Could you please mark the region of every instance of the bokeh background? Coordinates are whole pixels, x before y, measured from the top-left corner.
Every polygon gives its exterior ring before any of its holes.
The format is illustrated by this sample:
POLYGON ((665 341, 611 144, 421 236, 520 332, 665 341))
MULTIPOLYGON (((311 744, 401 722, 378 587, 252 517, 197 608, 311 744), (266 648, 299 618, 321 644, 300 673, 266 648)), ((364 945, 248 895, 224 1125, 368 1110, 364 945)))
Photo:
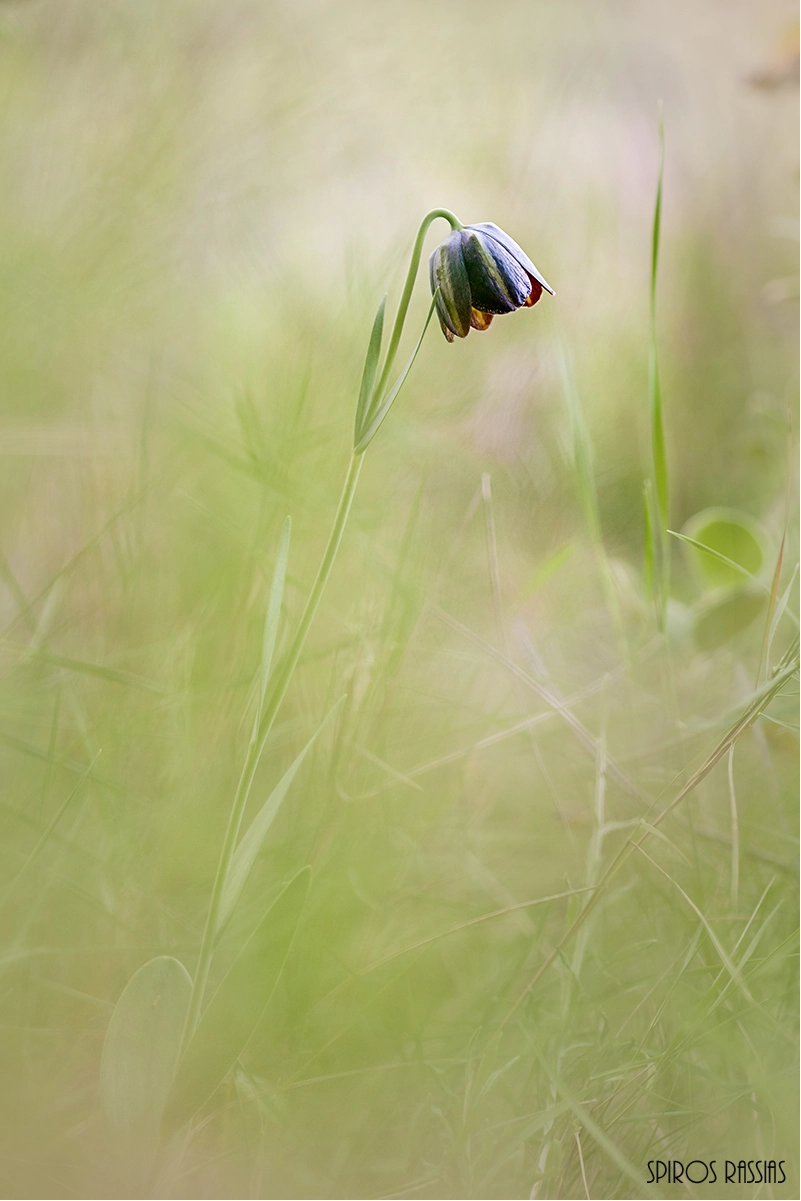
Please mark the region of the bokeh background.
MULTIPOLYGON (((282 806, 213 968, 216 980, 287 878, 310 863, 312 891, 277 991, 240 1062, 150 1184, 152 1195, 183 1197, 638 1197, 652 1159, 785 1159, 786 1185, 726 1187, 729 1196, 797 1197, 795 1031, 796 719, 791 687, 654 837, 622 870, 589 921, 522 1001, 527 985, 577 913, 578 897, 515 910, 514 905, 591 885, 650 800, 667 801, 752 695, 763 643, 765 610, 741 630, 696 625, 716 596, 675 540, 669 639, 660 639, 643 576, 643 480, 649 475, 648 294, 661 101, 665 127, 664 204, 657 307, 673 530, 710 505, 732 508, 760 522, 769 586, 792 498, 779 593, 791 590, 770 651, 774 663, 794 631, 797 347, 798 34, 789 0, 411 0, 33 1, 0 5, 0 475, 1 769, 0 1186, 6 1197, 144 1196, 118 1162, 99 1099, 100 1057, 110 1014, 128 978, 154 954, 174 955, 193 972, 220 843, 247 743, 269 583, 284 517, 294 521, 281 639, 285 648, 315 574, 348 460, 356 393, 372 316, 384 290, 396 304, 412 239, 424 212, 444 204, 465 222, 495 220, 524 246, 557 294, 451 346, 432 326, 404 390, 368 454, 339 561, 254 783, 253 812, 341 695, 347 698, 315 744, 282 806), (594 538, 573 436, 581 407, 603 539, 594 538), (578 739, 558 698, 592 735, 578 739), (539 692, 509 671, 506 657, 537 681, 539 692)), ((406 337, 423 325, 429 290, 421 272, 406 337)), ((652 1195, 709 1195, 709 1186, 661 1186, 652 1195)))

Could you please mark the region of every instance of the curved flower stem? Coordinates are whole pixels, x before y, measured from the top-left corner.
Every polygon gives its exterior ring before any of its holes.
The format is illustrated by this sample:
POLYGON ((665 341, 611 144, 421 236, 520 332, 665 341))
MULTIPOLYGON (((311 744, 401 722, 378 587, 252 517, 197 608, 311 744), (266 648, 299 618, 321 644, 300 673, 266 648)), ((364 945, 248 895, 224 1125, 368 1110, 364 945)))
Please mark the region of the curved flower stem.
POLYGON ((406 279, 395 320, 383 369, 375 391, 375 396, 381 396, 386 386, 395 359, 420 262, 424 240, 429 227, 434 220, 441 217, 448 221, 454 231, 464 227, 450 210, 438 208, 430 211, 422 221, 413 248, 406 279))
POLYGON ((329 539, 293 641, 274 682, 258 728, 253 732, 227 824, 201 944, 181 1046, 185 1047, 198 1025, 213 952, 224 888, 237 842, 245 807, 262 750, 289 685, 336 557, 352 503, 362 464, 362 456, 352 454, 329 539))

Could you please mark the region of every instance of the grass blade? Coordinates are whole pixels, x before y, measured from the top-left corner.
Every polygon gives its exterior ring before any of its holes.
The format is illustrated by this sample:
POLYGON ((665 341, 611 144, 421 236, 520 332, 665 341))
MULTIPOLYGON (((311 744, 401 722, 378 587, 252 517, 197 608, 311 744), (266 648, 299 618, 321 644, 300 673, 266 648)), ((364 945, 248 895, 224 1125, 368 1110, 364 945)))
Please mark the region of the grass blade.
POLYGON ((566 347, 562 346, 560 350, 563 389, 567 404, 573 441, 573 462, 586 523, 594 543, 601 543, 602 539, 598 501, 594 472, 594 455, 592 443, 584 416, 580 399, 568 359, 566 347))
POLYGON ((21 879, 30 869, 79 792, 90 775, 101 752, 98 752, 79 780, 48 824, 34 847, 21 867, 0 896, 0 909, 3 908, 9 896, 21 879))
POLYGON ((651 258, 649 357, 649 401, 651 428, 652 470, 655 503, 653 507, 658 535, 655 548, 658 552, 658 570, 654 573, 655 594, 660 630, 664 626, 670 583, 670 549, 666 534, 668 515, 668 471, 657 347, 656 326, 656 298, 661 231, 664 155, 664 125, 660 111, 658 180, 652 229, 651 258))
POLYGON ((757 672, 756 683, 758 687, 766 663, 774 612, 776 608, 784 554, 787 528, 787 518, 786 516, 770 591, 770 599, 757 672))
POLYGON ((268 1005, 290 949, 306 898, 310 881, 310 868, 304 868, 285 887, 248 940, 214 994, 185 1050, 167 1104, 164 1122, 168 1132, 178 1128, 188 1121, 209 1099, 234 1065, 253 1034, 268 1005))
POLYGON ((696 914, 707 933, 724 967, 734 981, 738 986, 749 1003, 754 1004, 754 999, 748 990, 737 968, 730 958, 705 915, 678 882, 647 853, 639 843, 633 843, 634 847, 651 863, 653 867, 669 880, 696 914))
POLYGON ((665 532, 670 535, 692 546, 704 554, 709 556, 731 568, 767 593, 769 591, 767 587, 760 579, 747 569, 732 559, 708 545, 693 538, 673 530, 669 529, 665 532))
POLYGON ((290 544, 291 528, 291 517, 287 516, 284 523, 271 584, 263 636, 259 686, 259 700, 254 730, 256 736, 260 726, 264 699, 276 642, 284 590, 286 570, 290 544))
POLYGON ((385 295, 379 305, 371 332, 363 373, 357 405, 354 435, 354 446, 358 445, 364 434, 366 418, 373 400, 378 362, 380 354, 387 295, 385 295))
POLYGON ((787 608, 794 583, 799 570, 799 564, 796 563, 790 580, 775 609, 770 626, 766 654, 766 663, 768 662, 772 648, 772 645, 779 622, 786 611, 797 628, 798 624, 798 619, 794 613, 787 608))
POLYGON ((658 528, 654 511, 653 484, 651 479, 647 478, 644 482, 643 489, 644 539, 644 580, 646 592, 651 599, 655 598, 656 582, 655 532, 658 528))
POLYGON ((219 932, 229 919, 245 885, 271 825, 303 761, 316 740, 344 699, 340 698, 332 708, 272 791, 239 843, 233 856, 223 889, 217 928, 219 932))

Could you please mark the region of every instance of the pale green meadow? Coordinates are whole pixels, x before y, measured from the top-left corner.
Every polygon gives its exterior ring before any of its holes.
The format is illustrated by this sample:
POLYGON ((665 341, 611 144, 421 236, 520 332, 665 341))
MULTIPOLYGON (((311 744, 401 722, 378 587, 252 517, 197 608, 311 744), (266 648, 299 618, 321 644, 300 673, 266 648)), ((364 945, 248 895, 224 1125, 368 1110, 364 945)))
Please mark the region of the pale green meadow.
MULTIPOLYGON (((468 0, 386 5, 366 0, 10 0, 0 6, 0 630, 0 965, 0 1196, 12 1198, 486 1198, 797 1197, 797 322, 797 29, 786 0, 468 0), (508 231, 556 291, 448 345, 434 317, 404 386, 363 455, 350 459, 365 355, 378 380, 376 309, 387 292, 385 353, 420 220, 437 206, 508 231), (654 1161, 715 1161, 718 1183, 654 1180, 654 1161), (774 1181, 724 1180, 724 1161, 781 1162, 774 1181), (353 499, 328 543, 346 475, 353 499)), ((430 227, 389 387, 411 355, 430 310, 427 257, 450 232, 441 218, 430 227)), ((362 430, 382 397, 362 390, 362 430)))

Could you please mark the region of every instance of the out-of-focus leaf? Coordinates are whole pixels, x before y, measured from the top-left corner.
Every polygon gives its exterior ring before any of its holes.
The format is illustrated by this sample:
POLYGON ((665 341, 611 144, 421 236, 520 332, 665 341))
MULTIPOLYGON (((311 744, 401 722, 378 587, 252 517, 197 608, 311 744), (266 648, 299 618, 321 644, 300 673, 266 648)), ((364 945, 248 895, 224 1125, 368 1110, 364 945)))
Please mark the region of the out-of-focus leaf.
POLYGON ((206 1103, 235 1064, 254 1032, 270 1000, 290 949, 308 891, 310 880, 310 868, 304 868, 283 889, 241 951, 207 1006, 181 1060, 166 1107, 164 1125, 167 1132, 182 1126, 206 1103))
POLYGON ((191 978, 181 963, 173 957, 159 956, 144 964, 129 980, 114 1009, 105 1038, 101 1064, 101 1093, 103 1108, 110 1127, 118 1137, 131 1146, 155 1147, 162 1113, 173 1079, 192 986, 191 978))

